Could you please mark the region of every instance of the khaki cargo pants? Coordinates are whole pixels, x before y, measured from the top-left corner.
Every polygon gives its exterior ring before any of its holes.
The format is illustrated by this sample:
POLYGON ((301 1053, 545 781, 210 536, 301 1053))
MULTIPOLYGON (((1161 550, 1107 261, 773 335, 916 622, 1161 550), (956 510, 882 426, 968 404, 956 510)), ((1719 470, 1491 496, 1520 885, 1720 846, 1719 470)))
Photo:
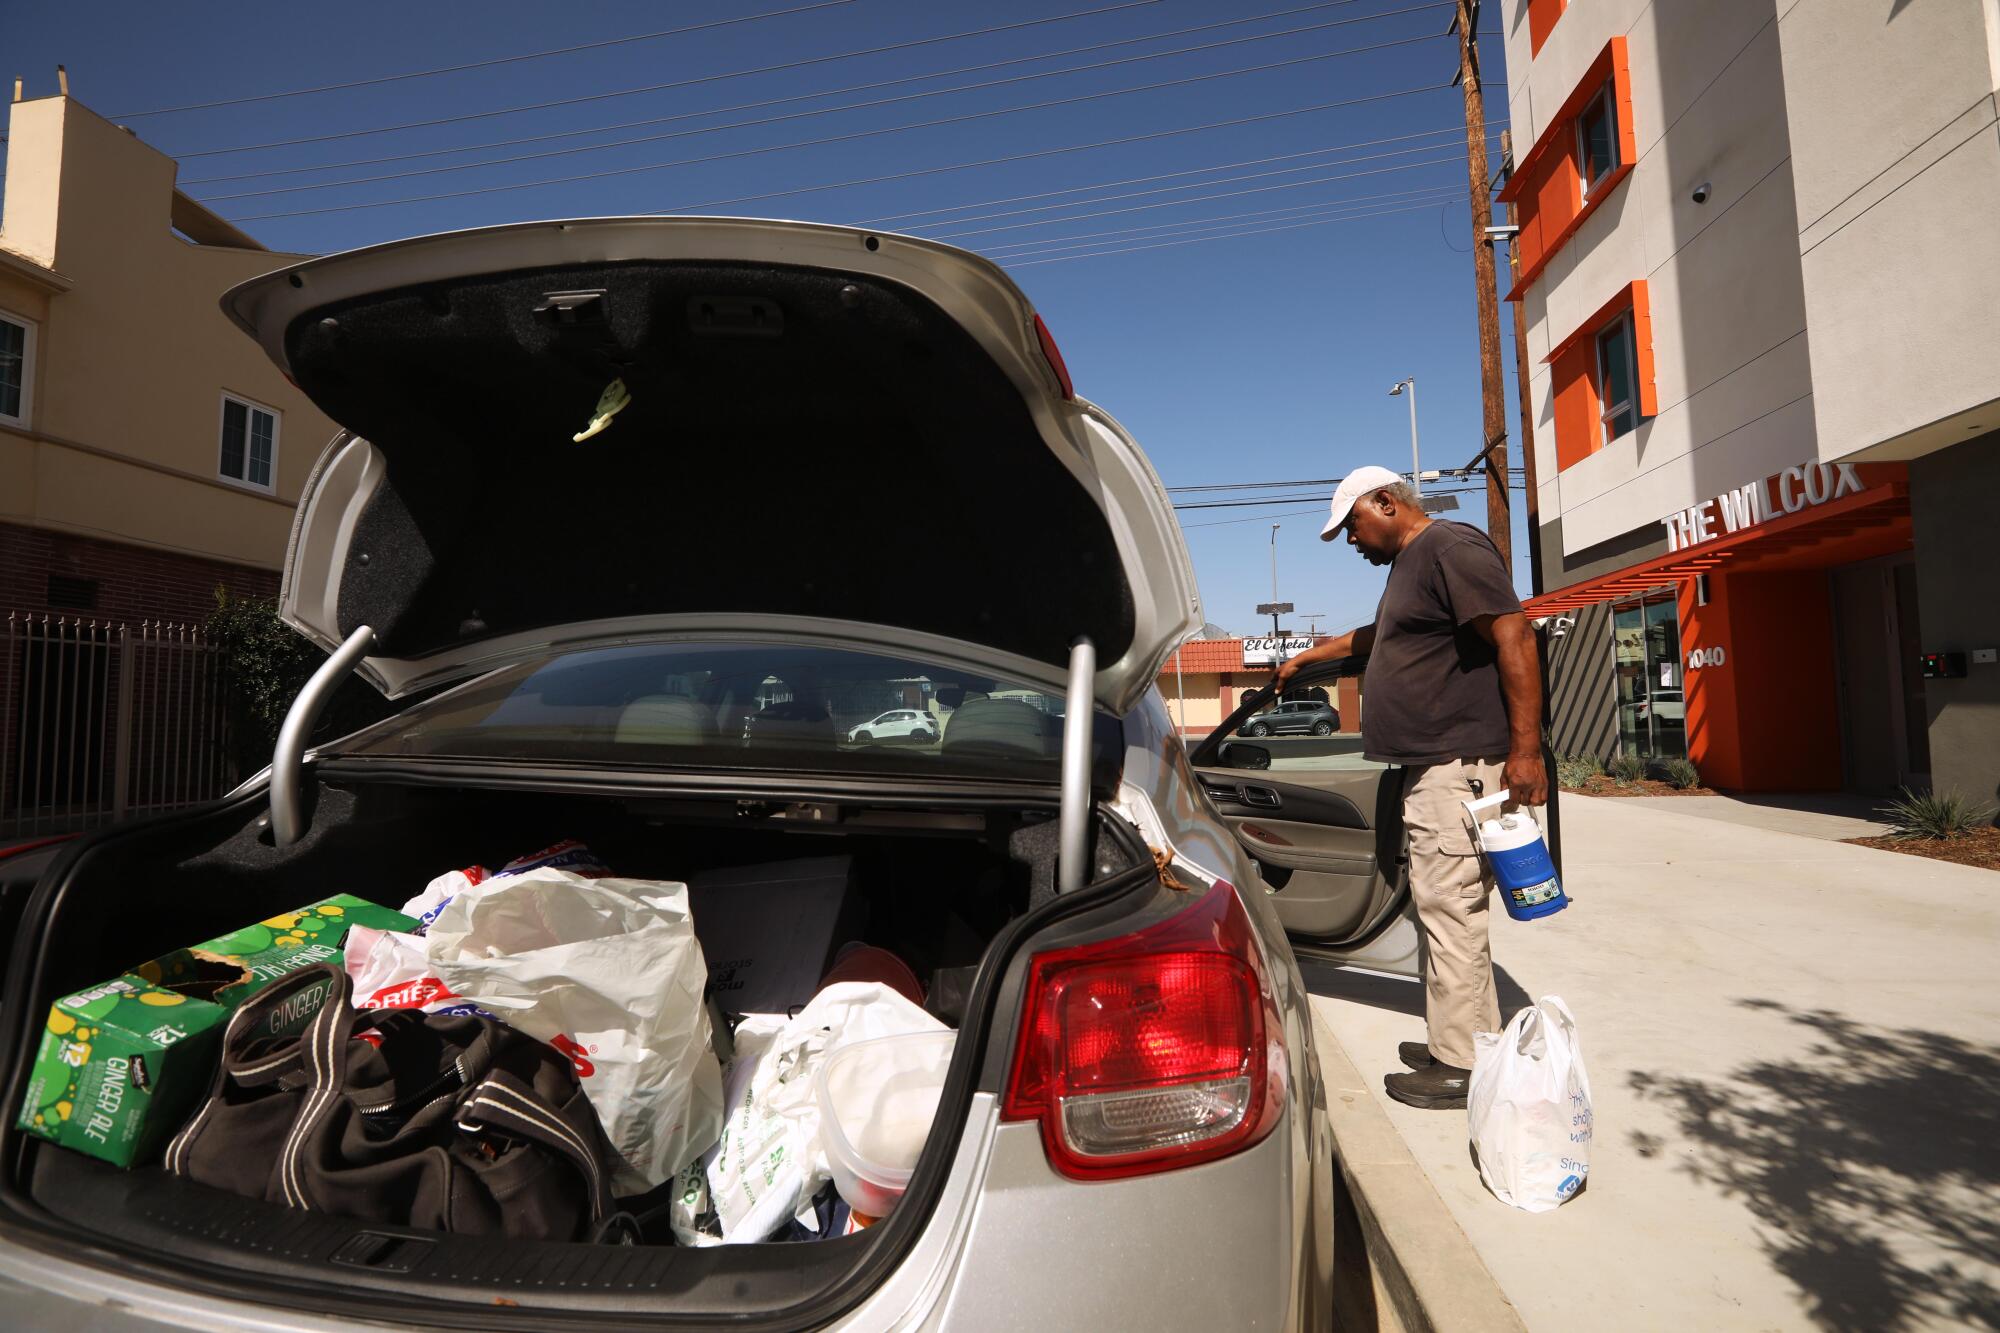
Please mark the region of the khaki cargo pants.
POLYGON ((1461 802, 1475 799, 1470 783, 1477 779, 1488 796, 1504 788, 1504 758, 1458 760, 1405 769, 1403 812, 1410 851, 1410 882, 1421 930, 1428 1044, 1433 1058, 1455 1067, 1470 1068, 1474 1058, 1473 1033, 1500 1030, 1500 1016, 1491 962, 1488 910, 1493 881, 1474 845, 1471 819, 1461 802))

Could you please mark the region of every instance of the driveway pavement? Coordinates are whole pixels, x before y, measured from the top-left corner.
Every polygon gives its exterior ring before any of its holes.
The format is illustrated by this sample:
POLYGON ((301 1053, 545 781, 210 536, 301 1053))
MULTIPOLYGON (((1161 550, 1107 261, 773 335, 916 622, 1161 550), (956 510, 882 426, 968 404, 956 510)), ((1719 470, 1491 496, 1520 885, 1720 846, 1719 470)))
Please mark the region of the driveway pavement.
POLYGON ((1389 1101, 1379 1090, 1398 1041, 1422 1036, 1422 988, 1406 980, 1309 967, 1317 1008, 1529 1329, 1829 1329, 1843 1332, 2000 1325, 2000 918, 2000 874, 1681 813, 1656 802, 1563 798, 1568 912, 1522 924, 1495 908, 1494 945, 1505 1012, 1543 994, 1560 994, 1576 1013, 1593 1088, 1596 1131, 1589 1188, 1554 1214, 1521 1214, 1487 1194, 1471 1161, 1464 1111, 1422 1112, 1389 1101))

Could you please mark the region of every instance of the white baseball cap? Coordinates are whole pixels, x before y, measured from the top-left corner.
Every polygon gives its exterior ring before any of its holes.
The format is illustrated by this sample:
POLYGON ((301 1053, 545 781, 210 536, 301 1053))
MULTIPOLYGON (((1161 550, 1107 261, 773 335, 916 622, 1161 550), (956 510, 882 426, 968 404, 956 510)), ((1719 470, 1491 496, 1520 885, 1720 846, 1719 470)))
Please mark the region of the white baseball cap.
POLYGON ((1340 527, 1347 519, 1354 505, 1360 498, 1404 483, 1405 477, 1382 466, 1368 465, 1353 470, 1345 476, 1333 494, 1329 518, 1321 533, 1322 541, 1333 541, 1340 527))

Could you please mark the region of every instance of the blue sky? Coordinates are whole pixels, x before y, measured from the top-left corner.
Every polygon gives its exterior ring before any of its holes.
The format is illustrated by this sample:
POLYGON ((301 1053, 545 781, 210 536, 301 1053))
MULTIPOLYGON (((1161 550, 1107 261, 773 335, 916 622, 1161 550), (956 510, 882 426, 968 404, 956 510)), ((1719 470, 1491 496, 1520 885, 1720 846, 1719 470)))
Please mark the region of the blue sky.
MULTIPOLYGON (((693 210, 867 224, 947 238, 1006 263, 1055 333, 1080 391, 1124 421, 1172 487, 1334 477, 1366 461, 1408 467, 1408 409, 1387 387, 1415 374, 1426 467, 1463 465, 1479 448, 1477 344, 1460 104, 1449 4, 1408 1, 1021 0, 953 6, 894 0, 543 4, 124 6, 14 6, 7 22, 12 68, 45 96, 65 62, 74 96, 180 159, 183 187, 275 249, 323 252, 443 229, 557 216, 693 210), (157 110, 408 73, 700 25, 699 30, 429 77, 161 114, 157 110), (356 135, 409 122, 478 115, 448 124, 356 135), (1013 30, 906 46, 1004 24, 1013 30), (329 141, 217 152, 338 134, 329 141), (904 179, 795 192, 895 174, 904 179)), ((1369 618, 1383 574, 1317 537, 1324 487, 1308 502, 1182 512, 1209 618, 1235 632, 1255 631, 1270 587, 1270 523, 1276 521, 1280 595, 1333 630, 1369 618)), ((1487 117, 1506 116, 1499 5, 1486 6, 1487 117)), ((1517 584, 1527 590, 1525 520, 1516 490, 1517 584)), ((1484 496, 1465 495, 1459 516, 1484 525, 1484 496)), ((1502 346, 1510 391, 1513 344, 1503 305, 1502 346)), ((994 540, 1049 539, 1021 529, 994 540)))

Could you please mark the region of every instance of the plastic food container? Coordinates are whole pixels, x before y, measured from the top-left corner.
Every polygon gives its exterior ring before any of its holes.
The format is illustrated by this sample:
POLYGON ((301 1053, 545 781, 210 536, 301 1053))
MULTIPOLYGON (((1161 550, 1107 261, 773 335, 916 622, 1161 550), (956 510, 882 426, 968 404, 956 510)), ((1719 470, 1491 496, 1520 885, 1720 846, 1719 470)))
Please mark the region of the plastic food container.
POLYGON ((913 1168, 929 1136, 957 1033, 947 1030, 878 1038, 841 1046, 825 1057, 817 1076, 817 1093, 822 1115, 822 1135, 836 1190, 855 1212, 879 1219, 893 1209, 906 1188, 913 1168))

